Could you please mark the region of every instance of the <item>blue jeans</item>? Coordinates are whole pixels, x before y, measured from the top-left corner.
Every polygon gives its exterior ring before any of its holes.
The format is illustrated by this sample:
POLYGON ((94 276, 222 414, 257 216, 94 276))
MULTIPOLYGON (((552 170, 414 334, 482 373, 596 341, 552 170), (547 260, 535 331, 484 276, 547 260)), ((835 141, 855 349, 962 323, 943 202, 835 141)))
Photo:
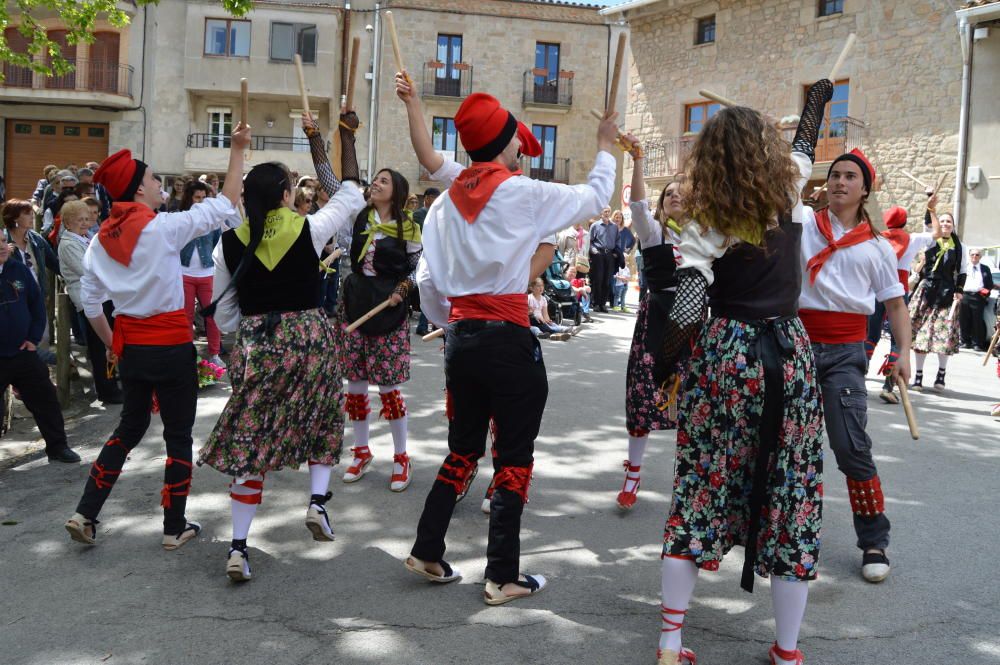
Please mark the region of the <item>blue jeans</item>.
POLYGON ((612 307, 624 308, 628 284, 620 282, 616 280, 614 286, 612 303, 612 307))

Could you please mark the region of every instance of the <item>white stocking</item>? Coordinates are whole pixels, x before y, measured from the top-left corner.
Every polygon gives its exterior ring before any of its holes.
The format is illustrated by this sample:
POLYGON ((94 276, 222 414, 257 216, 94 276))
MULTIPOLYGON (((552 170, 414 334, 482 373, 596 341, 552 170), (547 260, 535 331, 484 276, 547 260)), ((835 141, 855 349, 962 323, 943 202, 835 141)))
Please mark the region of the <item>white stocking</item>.
POLYGON ((925 364, 927 354, 915 352, 915 370, 922 372, 925 364))
POLYGON ((263 475, 255 475, 234 479, 230 486, 233 535, 233 540, 246 540, 250 527, 258 506, 262 498, 263 475), (240 497, 243 501, 236 499, 240 497))
POLYGON ((668 649, 679 653, 682 645, 681 629, 676 626, 683 623, 698 576, 698 568, 692 560, 664 557, 662 561, 662 599, 661 616, 663 620, 659 648, 668 649), (676 611, 670 613, 667 608, 676 611))
MULTIPOLYGON (((808 583, 801 580, 790 580, 771 576, 771 588, 776 628, 776 642, 781 649, 788 651, 796 651, 798 638, 807 602, 808 592, 808 583)), ((786 661, 779 658, 776 665, 794 665, 794 661, 786 661)))
MULTIPOLYGON (((364 448, 368 447, 369 439, 369 418, 363 420, 351 420, 354 437, 354 443, 355 447, 364 448)), ((367 381, 348 381, 348 393, 355 395, 367 395, 368 385, 367 381)))
POLYGON ((325 495, 329 488, 329 483, 332 472, 332 466, 323 464, 310 464, 309 467, 311 491, 311 495, 325 495))

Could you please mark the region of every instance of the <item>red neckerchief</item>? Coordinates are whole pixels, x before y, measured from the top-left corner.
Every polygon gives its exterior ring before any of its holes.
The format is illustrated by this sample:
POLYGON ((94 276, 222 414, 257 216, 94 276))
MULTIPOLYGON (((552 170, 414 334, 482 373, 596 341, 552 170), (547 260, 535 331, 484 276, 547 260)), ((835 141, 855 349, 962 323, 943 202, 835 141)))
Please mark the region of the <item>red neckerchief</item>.
POLYGON ((508 169, 492 162, 486 163, 474 163, 463 171, 453 182, 449 189, 450 198, 464 219, 470 224, 474 222, 485 206, 498 186, 509 178, 521 172, 513 173, 508 169))
POLYGON ((849 231, 838 241, 834 241, 828 208, 823 208, 815 214, 818 229, 827 242, 827 246, 809 260, 807 266, 810 276, 810 284, 815 283, 818 274, 824 264, 834 252, 864 242, 872 237, 870 225, 867 221, 861 223, 849 231))
POLYGON ((98 236, 102 246, 111 258, 128 267, 134 250, 142 231, 153 219, 158 214, 147 205, 131 202, 117 202, 112 205, 110 216, 101 226, 98 236))
POLYGON ((899 228, 884 230, 881 235, 887 239, 895 252, 898 259, 901 259, 903 255, 906 251, 911 241, 909 233, 905 229, 899 228))

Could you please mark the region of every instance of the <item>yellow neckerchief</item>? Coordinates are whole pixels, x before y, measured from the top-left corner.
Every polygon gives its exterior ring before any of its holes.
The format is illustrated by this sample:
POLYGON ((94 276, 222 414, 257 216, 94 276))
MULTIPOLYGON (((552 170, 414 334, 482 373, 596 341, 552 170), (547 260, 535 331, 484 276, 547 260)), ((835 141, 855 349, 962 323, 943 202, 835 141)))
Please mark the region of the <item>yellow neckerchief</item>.
POLYGON ((945 238, 940 238, 936 240, 939 250, 939 251, 934 264, 931 270, 932 275, 937 270, 945 254, 948 250, 952 250, 956 247, 955 242, 952 236, 945 238))
POLYGON ((758 224, 755 222, 751 224, 741 224, 737 226, 734 232, 734 237, 745 243, 759 247, 763 246, 764 235, 766 231, 761 230, 758 224))
MULTIPOLYGON (((289 208, 281 207, 267 213, 264 225, 264 235, 254 254, 268 270, 272 271, 292 247, 303 230, 305 219, 289 208)), ((248 245, 250 240, 250 230, 249 221, 245 220, 235 231, 236 236, 244 245, 248 245)))
POLYGON ((680 235, 683 231, 682 226, 672 218, 668 218, 666 224, 669 229, 673 230, 676 234, 680 235))
MULTIPOLYGON (((379 233, 392 238, 399 238, 397 223, 393 219, 386 222, 376 221, 377 212, 373 206, 368 210, 368 223, 366 228, 362 233, 367 237, 357 260, 362 263, 369 248, 375 239, 375 235, 379 233)), ((421 228, 413 222, 411 211, 404 211, 404 220, 402 226, 402 240, 418 243, 422 243, 421 228)))

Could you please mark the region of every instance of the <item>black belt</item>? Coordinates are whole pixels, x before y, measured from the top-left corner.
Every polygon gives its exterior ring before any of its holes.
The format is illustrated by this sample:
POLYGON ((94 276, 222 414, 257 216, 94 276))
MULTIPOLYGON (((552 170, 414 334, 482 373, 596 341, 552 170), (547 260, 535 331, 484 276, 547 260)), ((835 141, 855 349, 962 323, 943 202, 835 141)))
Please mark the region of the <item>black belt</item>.
POLYGON ((450 330, 457 333, 472 334, 491 328, 501 328, 509 326, 514 327, 512 326, 516 325, 504 320, 461 319, 449 325, 450 330))

